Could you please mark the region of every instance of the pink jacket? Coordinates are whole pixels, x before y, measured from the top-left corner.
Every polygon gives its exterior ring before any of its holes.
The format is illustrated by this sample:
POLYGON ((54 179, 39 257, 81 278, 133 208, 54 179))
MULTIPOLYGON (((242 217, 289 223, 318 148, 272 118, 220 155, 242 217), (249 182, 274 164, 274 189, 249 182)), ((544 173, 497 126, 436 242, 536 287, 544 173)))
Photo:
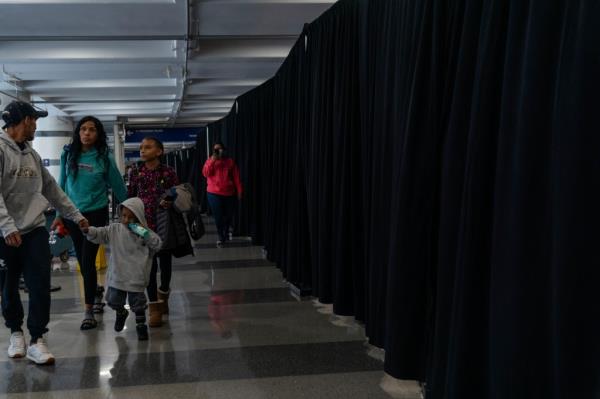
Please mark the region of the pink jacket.
POLYGON ((242 195, 242 184, 240 178, 239 170, 233 159, 229 158, 214 160, 210 158, 206 162, 202 171, 207 180, 208 185, 207 192, 210 193, 225 196, 242 195))

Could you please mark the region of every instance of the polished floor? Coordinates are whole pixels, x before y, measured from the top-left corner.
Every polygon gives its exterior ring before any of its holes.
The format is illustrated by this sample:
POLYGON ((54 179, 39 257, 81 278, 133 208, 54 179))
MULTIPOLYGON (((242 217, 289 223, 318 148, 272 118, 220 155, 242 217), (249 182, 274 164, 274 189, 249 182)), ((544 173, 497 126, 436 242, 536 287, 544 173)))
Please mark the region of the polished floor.
POLYGON ((261 249, 240 238, 224 249, 214 248, 214 226, 207 225, 208 233, 199 243, 195 256, 175 260, 173 273, 171 311, 163 328, 151 329, 149 342, 137 342, 133 317, 129 317, 126 329, 120 333, 113 332, 114 313, 108 308, 96 330, 81 332, 78 327, 82 319, 82 285, 78 274, 68 268, 53 271, 53 283, 63 288, 53 294, 52 313, 48 339, 50 348, 57 358, 55 366, 36 366, 24 359, 12 360, 5 355, 10 331, 3 329, 0 335, 0 397, 17 398, 163 398, 253 399, 258 398, 419 398, 418 387, 410 383, 395 385, 387 394, 380 351, 366 345, 363 328, 351 321, 331 315, 329 308, 309 299, 298 300, 292 296, 278 269, 263 258, 261 249))

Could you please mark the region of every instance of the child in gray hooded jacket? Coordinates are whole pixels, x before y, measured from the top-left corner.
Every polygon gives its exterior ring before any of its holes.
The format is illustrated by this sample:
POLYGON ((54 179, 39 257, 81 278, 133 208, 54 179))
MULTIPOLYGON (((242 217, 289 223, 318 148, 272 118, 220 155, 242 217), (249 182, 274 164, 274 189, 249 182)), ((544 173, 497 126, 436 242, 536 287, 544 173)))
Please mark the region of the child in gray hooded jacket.
POLYGON ((136 329, 139 340, 148 340, 145 311, 147 302, 144 292, 149 282, 153 256, 160 250, 162 243, 158 235, 148 228, 144 214, 144 205, 140 198, 130 198, 119 205, 120 223, 113 223, 106 227, 90 227, 85 231, 88 241, 99 244, 109 244, 111 253, 107 277, 107 287, 106 300, 109 306, 117 312, 114 328, 118 332, 123 330, 126 319, 129 313, 124 306, 128 298, 131 310, 136 314, 136 329))

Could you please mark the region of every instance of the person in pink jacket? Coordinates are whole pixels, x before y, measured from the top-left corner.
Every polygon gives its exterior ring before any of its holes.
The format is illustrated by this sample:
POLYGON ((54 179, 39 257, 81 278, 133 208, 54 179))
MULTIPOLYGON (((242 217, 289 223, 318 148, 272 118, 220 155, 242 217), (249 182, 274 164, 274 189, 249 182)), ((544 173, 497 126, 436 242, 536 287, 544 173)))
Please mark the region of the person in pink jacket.
POLYGON ((203 174, 207 180, 207 193, 209 205, 213 214, 217 228, 218 236, 217 247, 220 247, 229 240, 229 232, 237 205, 237 201, 242 199, 242 185, 240 177, 239 169, 233 159, 227 156, 225 151, 225 147, 222 143, 218 142, 213 145, 213 154, 206 162, 203 168, 203 174))

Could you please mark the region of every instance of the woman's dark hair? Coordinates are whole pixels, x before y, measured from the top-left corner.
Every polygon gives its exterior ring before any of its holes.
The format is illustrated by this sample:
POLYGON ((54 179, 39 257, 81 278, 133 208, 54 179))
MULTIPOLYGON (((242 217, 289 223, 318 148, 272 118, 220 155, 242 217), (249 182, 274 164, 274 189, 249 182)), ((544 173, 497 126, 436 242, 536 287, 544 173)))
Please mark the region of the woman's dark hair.
POLYGON ((78 123, 74 130, 68 156, 68 160, 69 170, 73 173, 73 177, 76 178, 78 173, 79 165, 78 165, 82 150, 82 145, 80 137, 80 130, 83 124, 87 122, 92 121, 96 127, 97 139, 94 146, 97 151, 97 157, 104 160, 105 166, 108 161, 109 148, 107 142, 107 135, 100 120, 92 116, 84 116, 78 123))
POLYGON ((214 143, 212 147, 213 147, 213 150, 216 145, 220 145, 222 149, 226 149, 225 145, 222 142, 218 141, 214 143))

